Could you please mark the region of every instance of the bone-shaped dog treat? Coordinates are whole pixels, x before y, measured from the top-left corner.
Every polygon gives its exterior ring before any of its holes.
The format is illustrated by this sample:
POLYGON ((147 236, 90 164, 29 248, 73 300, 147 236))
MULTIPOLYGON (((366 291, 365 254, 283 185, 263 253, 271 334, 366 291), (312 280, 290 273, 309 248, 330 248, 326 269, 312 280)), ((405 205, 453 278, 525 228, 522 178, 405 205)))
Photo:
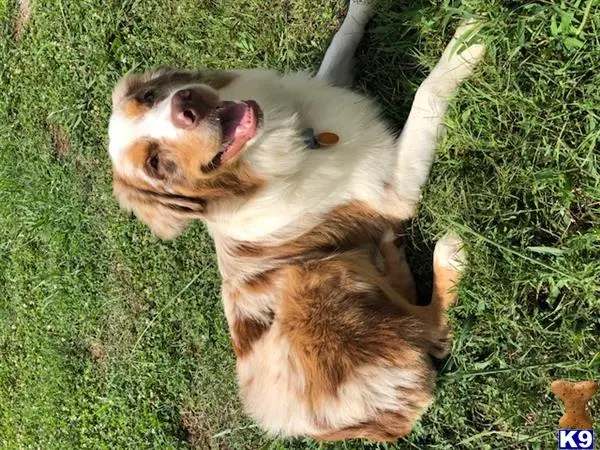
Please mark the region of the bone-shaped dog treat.
POLYGON ((557 380, 552 383, 551 388, 554 394, 563 401, 565 408, 564 415, 560 418, 559 423, 560 428, 569 429, 591 429, 593 425, 592 419, 587 409, 587 403, 593 396, 598 391, 599 383, 594 381, 569 382, 565 380, 557 380))

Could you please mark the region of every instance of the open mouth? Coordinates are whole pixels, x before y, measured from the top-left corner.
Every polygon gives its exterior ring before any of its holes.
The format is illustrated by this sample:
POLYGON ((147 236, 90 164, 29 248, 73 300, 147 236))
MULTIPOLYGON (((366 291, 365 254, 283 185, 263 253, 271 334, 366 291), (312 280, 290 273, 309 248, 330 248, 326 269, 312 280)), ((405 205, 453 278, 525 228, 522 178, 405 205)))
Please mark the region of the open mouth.
POLYGON ((243 150, 248 141, 255 137, 259 128, 262 117, 262 112, 258 105, 255 101, 250 100, 241 102, 227 101, 223 101, 219 103, 216 109, 216 114, 221 127, 222 137, 221 150, 212 161, 217 165, 231 159, 243 150))

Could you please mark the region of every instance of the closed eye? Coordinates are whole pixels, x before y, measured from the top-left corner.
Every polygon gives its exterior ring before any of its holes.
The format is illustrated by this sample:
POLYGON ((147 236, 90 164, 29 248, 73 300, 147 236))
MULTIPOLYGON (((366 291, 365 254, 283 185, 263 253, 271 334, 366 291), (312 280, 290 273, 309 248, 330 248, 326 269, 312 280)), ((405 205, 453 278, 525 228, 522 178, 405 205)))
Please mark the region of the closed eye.
POLYGON ((148 163, 151 168, 155 171, 158 171, 160 161, 159 158, 158 153, 154 153, 149 159, 148 163))
POLYGON ((150 143, 148 151, 149 151, 148 156, 146 160, 146 164, 147 170, 149 174, 155 177, 160 177, 161 162, 160 157, 160 152, 157 143, 150 143))
POLYGON ((147 158, 145 164, 146 170, 149 175, 155 178, 162 179, 166 177, 171 176, 177 171, 177 164, 171 157, 160 150, 158 143, 152 141, 149 145, 147 158))

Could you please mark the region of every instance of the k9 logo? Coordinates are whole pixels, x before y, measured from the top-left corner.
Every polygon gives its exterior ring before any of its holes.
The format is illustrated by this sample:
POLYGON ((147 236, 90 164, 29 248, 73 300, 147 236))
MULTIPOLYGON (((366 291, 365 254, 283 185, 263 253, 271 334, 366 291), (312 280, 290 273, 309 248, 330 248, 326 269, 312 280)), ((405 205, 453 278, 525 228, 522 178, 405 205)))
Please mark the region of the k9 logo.
POLYGON ((562 429, 558 431, 558 450, 594 450, 594 430, 576 430, 562 429))

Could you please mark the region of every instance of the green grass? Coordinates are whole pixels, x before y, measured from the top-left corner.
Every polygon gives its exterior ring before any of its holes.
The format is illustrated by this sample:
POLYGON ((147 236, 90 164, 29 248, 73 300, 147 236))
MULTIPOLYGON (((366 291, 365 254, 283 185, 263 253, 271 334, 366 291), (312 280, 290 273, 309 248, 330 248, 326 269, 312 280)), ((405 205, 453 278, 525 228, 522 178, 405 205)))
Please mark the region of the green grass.
MULTIPOLYGON (((18 40, 14 38, 17 1, 0 0, 0 448, 211 448, 397 448, 352 442, 327 447, 305 440, 270 442, 242 413, 236 390, 233 355, 219 297, 219 283, 213 249, 200 223, 175 242, 159 243, 143 225, 120 212, 111 192, 106 133, 111 87, 126 70, 162 64, 213 67, 269 67, 285 70, 315 68, 339 22, 345 2, 230 0, 33 2, 31 16, 18 40)), ((600 4, 598 0, 528 2, 492 0, 395 2, 374 19, 360 53, 358 86, 378 97, 389 120, 401 126, 418 83, 436 61, 459 19, 475 15, 486 19, 482 37, 490 46, 485 63, 460 93, 448 117, 448 133, 441 146, 417 219, 410 226, 415 261, 448 227, 457 230, 466 242, 470 260, 458 305, 451 314, 456 333, 453 354, 442 368, 437 401, 413 432, 398 448, 554 448, 561 408, 549 390, 550 381, 561 376, 581 380, 600 376, 600 173, 600 4)), ((427 267, 414 269, 426 284, 427 267)), ((592 405, 600 424, 600 400, 592 405)))

